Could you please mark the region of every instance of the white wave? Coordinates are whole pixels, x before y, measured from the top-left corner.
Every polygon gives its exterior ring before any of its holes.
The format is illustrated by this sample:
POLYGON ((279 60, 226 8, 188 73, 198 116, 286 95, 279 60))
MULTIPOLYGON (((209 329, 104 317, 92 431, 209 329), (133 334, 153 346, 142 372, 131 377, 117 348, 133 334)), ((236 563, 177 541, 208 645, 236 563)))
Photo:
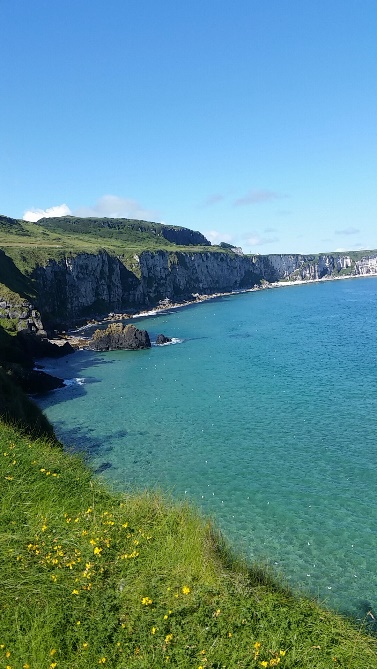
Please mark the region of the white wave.
POLYGON ((71 387, 77 385, 84 385, 86 379, 78 377, 77 378, 65 379, 64 380, 65 387, 71 387))
POLYGON ((171 340, 171 341, 161 344, 156 344, 154 341, 153 345, 158 346, 167 346, 175 344, 179 344, 184 342, 184 339, 177 338, 173 337, 171 340))

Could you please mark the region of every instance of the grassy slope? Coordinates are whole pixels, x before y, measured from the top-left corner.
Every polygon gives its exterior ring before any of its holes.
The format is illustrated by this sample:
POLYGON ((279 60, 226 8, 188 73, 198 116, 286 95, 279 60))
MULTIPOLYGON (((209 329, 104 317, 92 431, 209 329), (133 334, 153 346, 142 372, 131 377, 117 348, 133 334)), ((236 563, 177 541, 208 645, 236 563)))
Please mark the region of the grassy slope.
POLYGON ((350 669, 377 669, 376 642, 337 615, 324 611, 312 601, 294 596, 256 568, 248 569, 233 558, 211 526, 186 506, 179 506, 151 495, 121 496, 108 493, 79 460, 42 441, 35 441, 2 424, 0 428, 0 579, 2 594, 0 601, 0 668, 61 669, 91 669, 95 667, 160 669, 167 665, 184 669, 280 666, 285 668, 324 669, 335 666, 350 669))
MULTIPOLYGON (((214 246, 187 246, 172 244, 161 235, 162 224, 124 219, 76 219, 69 217, 46 219, 36 224, 0 216, 0 248, 14 261, 14 265, 5 267, 4 260, 0 256, 0 292, 2 296, 12 297, 10 290, 24 297, 33 297, 33 284, 27 275, 39 264, 45 264, 50 259, 60 260, 68 254, 76 254, 81 252, 94 253, 104 249, 109 253, 120 257, 128 268, 137 272, 134 256, 146 250, 153 251, 163 250, 173 252, 212 252, 232 254, 231 249, 214 246)), ((377 251, 352 251, 336 255, 350 255, 354 261, 377 251)), ((318 260, 318 255, 308 256, 308 261, 318 260)))
POLYGON ((50 257, 58 259, 67 253, 77 253, 82 252, 95 253, 102 249, 106 249, 110 253, 128 258, 145 250, 155 251, 161 249, 165 250, 196 251, 201 252, 212 250, 212 247, 198 246, 177 246, 156 233, 161 225, 135 221, 125 222, 114 228, 104 228, 100 225, 101 219, 98 224, 84 225, 86 218, 81 225, 74 225, 67 219, 48 219, 45 225, 41 225, 22 221, 15 221, 13 226, 3 223, 0 216, 0 248, 12 257, 21 271, 29 271, 39 262, 44 264, 50 257))

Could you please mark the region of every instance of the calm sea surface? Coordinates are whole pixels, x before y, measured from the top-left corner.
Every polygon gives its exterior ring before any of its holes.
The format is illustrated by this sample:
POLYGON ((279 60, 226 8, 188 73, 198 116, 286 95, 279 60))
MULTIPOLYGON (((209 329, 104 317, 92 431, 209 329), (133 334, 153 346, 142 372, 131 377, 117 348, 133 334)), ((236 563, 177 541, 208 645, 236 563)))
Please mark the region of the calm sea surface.
POLYGON ((64 443, 86 452, 90 464, 120 489, 154 487, 172 492, 177 498, 188 498, 214 519, 232 543, 251 558, 266 559, 296 587, 317 596, 328 606, 361 616, 377 605, 377 278, 363 278, 269 290, 233 296, 137 321, 139 327, 147 328, 153 340, 160 331, 183 342, 142 351, 98 353, 80 352, 56 362, 46 361, 46 368, 67 379, 79 379, 67 388, 51 393, 39 402, 64 443))

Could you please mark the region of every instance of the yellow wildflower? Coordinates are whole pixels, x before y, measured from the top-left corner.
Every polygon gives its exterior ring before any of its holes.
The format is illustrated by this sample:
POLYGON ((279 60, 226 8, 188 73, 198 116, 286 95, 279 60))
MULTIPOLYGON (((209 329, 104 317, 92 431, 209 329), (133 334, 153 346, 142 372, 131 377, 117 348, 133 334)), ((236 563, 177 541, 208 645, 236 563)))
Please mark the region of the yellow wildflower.
POLYGON ((165 639, 165 643, 168 644, 169 644, 173 637, 173 634, 169 633, 171 634, 166 635, 165 639))
POLYGON ((285 656, 286 654, 286 650, 280 650, 279 652, 281 656, 285 656))
POLYGON ((145 605, 150 605, 152 604, 152 600, 148 597, 143 597, 141 601, 142 604, 145 605))
POLYGON ((153 635, 156 633, 156 627, 152 627, 151 632, 153 635))
POLYGON ((268 663, 267 661, 263 661, 259 663, 261 664, 260 665, 265 668, 268 667, 268 663))
POLYGON ((52 662, 50 665, 50 669, 55 669, 57 665, 57 664, 56 662, 52 662))
POLYGON ((188 595, 190 592, 190 588, 187 586, 183 586, 182 588, 182 592, 184 595, 188 595))
POLYGON ((88 647, 88 643, 86 642, 85 641, 82 645, 84 649, 87 649, 88 647))
POLYGON ((106 662, 106 657, 102 657, 101 659, 100 657, 99 664, 105 664, 106 662))
POLYGON ((54 647, 50 652, 50 653, 51 656, 55 655, 57 651, 56 650, 54 647))
POLYGON ((257 650, 259 650, 260 646, 261 648, 261 643, 257 641, 257 642, 254 643, 254 648, 257 650))
POLYGON ((75 595, 79 595, 79 591, 76 589, 74 589, 71 594, 75 595))

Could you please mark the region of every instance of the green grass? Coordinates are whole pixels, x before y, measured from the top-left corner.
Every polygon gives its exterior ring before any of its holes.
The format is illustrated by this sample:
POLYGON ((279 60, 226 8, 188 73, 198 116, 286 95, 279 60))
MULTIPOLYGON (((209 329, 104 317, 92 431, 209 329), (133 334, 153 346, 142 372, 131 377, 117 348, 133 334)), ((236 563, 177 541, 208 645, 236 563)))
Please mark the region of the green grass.
POLYGON ((338 615, 324 610, 313 601, 292 594, 263 569, 249 566, 234 557, 214 527, 187 505, 179 505, 153 494, 117 495, 105 489, 80 460, 40 440, 33 440, 3 423, 0 427, 0 584, 0 668, 61 669, 93 669, 102 665, 113 669, 159 669, 168 666, 184 669, 259 668, 263 666, 304 669, 328 669, 334 667, 369 669, 377 667, 376 640, 338 615))

